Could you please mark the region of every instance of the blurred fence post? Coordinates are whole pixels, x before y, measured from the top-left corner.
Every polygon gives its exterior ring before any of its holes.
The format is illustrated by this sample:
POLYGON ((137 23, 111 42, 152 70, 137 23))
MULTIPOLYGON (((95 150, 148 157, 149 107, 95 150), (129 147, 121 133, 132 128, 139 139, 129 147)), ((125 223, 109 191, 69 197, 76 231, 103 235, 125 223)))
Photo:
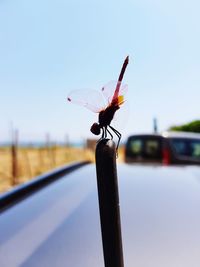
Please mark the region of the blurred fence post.
POLYGON ((11 185, 14 186, 16 185, 18 181, 17 182, 18 170, 18 157, 17 153, 18 141, 18 130, 14 130, 16 131, 13 131, 11 150, 12 166, 11 185))
POLYGON ((26 165, 26 168, 28 175, 29 180, 32 176, 31 164, 30 161, 27 149, 27 147, 25 151, 24 149, 24 153, 26 165))
POLYGON ((70 147, 70 142, 69 135, 67 133, 65 136, 65 141, 67 149, 68 148, 70 147))

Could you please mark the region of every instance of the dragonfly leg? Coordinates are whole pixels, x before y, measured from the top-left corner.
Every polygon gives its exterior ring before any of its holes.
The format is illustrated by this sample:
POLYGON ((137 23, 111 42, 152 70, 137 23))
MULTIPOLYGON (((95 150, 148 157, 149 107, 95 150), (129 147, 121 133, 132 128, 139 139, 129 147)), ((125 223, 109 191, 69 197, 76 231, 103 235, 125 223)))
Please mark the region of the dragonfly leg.
POLYGON ((105 139, 107 136, 107 131, 106 127, 102 127, 102 135, 100 139, 105 139))
POLYGON ((107 127, 104 127, 104 134, 105 132, 104 138, 107 138, 107 127))
POLYGON ((101 139, 104 139, 105 134, 104 129, 104 127, 102 127, 102 134, 101 139))
POLYGON ((112 140, 113 138, 113 136, 110 131, 109 131, 106 127, 107 131, 111 137, 112 140))
POLYGON ((121 139, 121 133, 119 133, 116 129, 109 125, 109 126, 117 136, 118 137, 117 148, 116 146, 116 151, 118 151, 119 144, 121 139))

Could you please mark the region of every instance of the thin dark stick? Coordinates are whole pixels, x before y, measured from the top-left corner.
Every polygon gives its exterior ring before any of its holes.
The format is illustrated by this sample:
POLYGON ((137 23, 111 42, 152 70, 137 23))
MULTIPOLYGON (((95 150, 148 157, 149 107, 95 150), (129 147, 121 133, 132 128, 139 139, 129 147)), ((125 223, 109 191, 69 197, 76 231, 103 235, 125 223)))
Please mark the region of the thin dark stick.
POLYGON ((104 259, 105 267, 124 267, 123 258, 122 240, 121 233, 120 213, 119 202, 119 198, 117 177, 116 160, 116 149, 113 140, 103 139, 97 144, 96 151, 96 162, 97 180, 98 190, 99 206, 101 225, 102 239, 103 245, 104 259))

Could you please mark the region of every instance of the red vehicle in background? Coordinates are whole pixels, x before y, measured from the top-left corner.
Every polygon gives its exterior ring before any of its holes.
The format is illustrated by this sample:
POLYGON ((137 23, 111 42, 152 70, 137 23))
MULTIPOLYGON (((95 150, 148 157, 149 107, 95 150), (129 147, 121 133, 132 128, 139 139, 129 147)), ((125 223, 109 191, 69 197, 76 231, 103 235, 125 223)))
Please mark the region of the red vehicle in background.
POLYGON ((171 164, 200 164, 200 134, 195 133, 177 132, 165 132, 162 134, 145 134, 133 135, 129 137, 126 143, 125 150, 125 162, 130 163, 161 163, 166 165, 171 164))

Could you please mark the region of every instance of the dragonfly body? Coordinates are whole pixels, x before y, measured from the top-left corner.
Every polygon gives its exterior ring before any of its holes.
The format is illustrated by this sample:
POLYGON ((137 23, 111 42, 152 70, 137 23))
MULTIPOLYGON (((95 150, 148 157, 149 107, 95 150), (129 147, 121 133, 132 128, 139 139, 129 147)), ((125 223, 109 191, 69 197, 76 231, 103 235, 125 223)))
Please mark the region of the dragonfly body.
POLYGON ((107 131, 107 127, 110 126, 111 122, 113 119, 115 113, 120 107, 117 105, 110 105, 104 110, 103 110, 99 113, 99 117, 98 122, 100 123, 94 123, 91 128, 91 132, 96 135, 99 135, 101 129, 103 130, 102 137, 103 139, 104 135, 104 130, 107 131))
POLYGON ((104 110, 99 113, 99 124, 101 128, 106 127, 111 124, 111 122, 113 119, 115 112, 121 107, 117 106, 110 106, 108 107, 104 110))

